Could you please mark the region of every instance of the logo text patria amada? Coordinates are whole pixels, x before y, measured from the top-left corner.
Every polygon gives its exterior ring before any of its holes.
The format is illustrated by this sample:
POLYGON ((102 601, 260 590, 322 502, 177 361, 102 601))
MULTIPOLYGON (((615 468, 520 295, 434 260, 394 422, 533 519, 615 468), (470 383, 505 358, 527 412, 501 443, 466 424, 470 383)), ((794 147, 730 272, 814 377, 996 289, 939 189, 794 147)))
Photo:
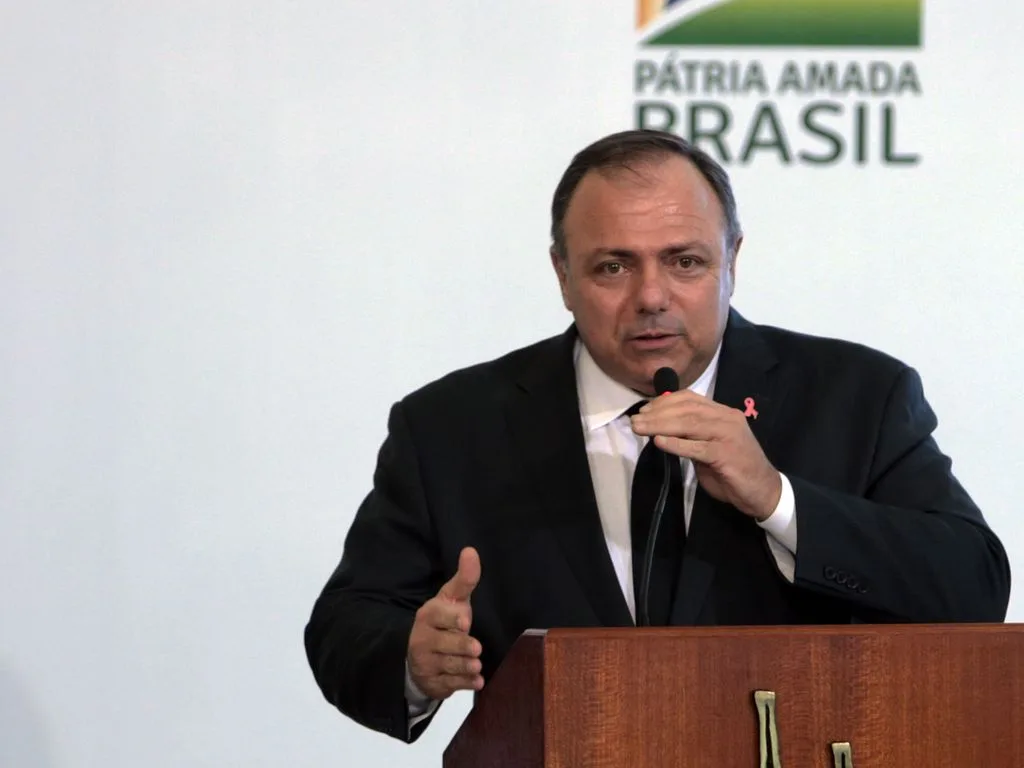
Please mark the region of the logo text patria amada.
POLYGON ((636 0, 639 45, 634 74, 636 127, 669 130, 688 138, 727 164, 768 160, 784 164, 824 165, 851 164, 915 165, 922 159, 899 129, 900 111, 923 94, 919 74, 906 49, 921 48, 921 0, 816 0, 636 0), (761 57, 707 55, 707 48, 751 49, 759 49, 761 57), (836 57, 794 55, 794 49, 829 49, 836 57))

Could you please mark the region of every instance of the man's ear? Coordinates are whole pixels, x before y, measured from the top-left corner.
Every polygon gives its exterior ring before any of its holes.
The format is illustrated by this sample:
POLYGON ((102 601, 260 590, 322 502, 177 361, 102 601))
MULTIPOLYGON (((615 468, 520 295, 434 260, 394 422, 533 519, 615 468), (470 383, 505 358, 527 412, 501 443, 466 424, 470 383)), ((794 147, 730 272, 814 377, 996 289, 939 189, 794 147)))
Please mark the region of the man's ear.
POLYGON ((565 308, 571 312, 572 308, 568 290, 568 282, 569 278, 567 257, 563 257, 553 245, 549 252, 551 262, 557 276, 560 290, 565 308))
POLYGON ((729 260, 730 288, 730 296, 731 298, 735 290, 736 278, 736 264, 742 243, 743 243, 743 236, 741 235, 737 240, 729 260))

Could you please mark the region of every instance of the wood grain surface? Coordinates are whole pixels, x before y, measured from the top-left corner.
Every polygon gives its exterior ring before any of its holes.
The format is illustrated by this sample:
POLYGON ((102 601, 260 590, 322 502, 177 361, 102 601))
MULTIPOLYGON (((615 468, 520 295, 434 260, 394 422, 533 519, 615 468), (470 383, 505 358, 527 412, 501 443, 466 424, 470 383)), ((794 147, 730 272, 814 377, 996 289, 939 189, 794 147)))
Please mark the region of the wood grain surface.
POLYGON ((566 629, 522 637, 482 694, 445 755, 445 768, 522 767, 601 768, 760 768, 759 721, 753 698, 756 690, 775 691, 781 765, 770 768, 833 768, 833 742, 851 742, 853 768, 1024 768, 1024 626, 1004 625, 866 625, 834 627, 620 629, 566 629))

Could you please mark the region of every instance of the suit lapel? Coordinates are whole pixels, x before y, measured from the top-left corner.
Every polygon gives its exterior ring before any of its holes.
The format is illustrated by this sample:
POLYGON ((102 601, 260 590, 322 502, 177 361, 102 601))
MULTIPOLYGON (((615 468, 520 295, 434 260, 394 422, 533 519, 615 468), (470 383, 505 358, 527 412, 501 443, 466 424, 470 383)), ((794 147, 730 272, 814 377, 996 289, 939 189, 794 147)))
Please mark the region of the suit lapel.
POLYGON ((786 391, 775 374, 778 361, 775 354, 765 341, 759 329, 747 321, 735 310, 731 310, 723 345, 714 391, 714 401, 745 412, 752 410, 757 414, 748 416, 747 423, 763 448, 772 436, 772 427, 781 407, 786 391))
MULTIPOLYGON (((716 377, 713 397, 715 401, 744 412, 757 411, 746 418, 748 425, 765 452, 770 455, 769 444, 773 434, 773 427, 787 391, 777 369, 777 358, 757 328, 746 320, 734 310, 730 310, 716 377)), ((671 622, 680 625, 692 625, 698 621, 714 577, 715 562, 719 562, 721 550, 736 533, 725 517, 732 508, 710 497, 702 488, 697 488, 671 622)))
POLYGON ((628 626, 633 622, 609 556, 597 506, 583 434, 576 386, 573 348, 576 338, 575 328, 570 328, 563 336, 555 340, 521 376, 506 411, 508 427, 531 482, 537 490, 548 512, 549 526, 599 620, 606 626, 628 626))

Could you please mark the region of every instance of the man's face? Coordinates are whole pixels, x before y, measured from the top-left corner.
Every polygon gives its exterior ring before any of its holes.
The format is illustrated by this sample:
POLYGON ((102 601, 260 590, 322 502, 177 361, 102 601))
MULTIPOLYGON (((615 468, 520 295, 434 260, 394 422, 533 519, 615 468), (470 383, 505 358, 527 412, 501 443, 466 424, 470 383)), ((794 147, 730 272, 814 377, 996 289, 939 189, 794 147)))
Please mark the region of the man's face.
POLYGON ((564 221, 566 259, 551 253, 566 308, 573 313, 580 336, 598 365, 612 378, 637 391, 652 395, 652 379, 656 370, 667 365, 679 373, 681 388, 689 385, 703 372, 715 353, 725 327, 735 274, 735 255, 727 252, 724 212, 710 184, 686 158, 669 155, 636 166, 634 170, 591 171, 582 179, 572 197, 564 221))

